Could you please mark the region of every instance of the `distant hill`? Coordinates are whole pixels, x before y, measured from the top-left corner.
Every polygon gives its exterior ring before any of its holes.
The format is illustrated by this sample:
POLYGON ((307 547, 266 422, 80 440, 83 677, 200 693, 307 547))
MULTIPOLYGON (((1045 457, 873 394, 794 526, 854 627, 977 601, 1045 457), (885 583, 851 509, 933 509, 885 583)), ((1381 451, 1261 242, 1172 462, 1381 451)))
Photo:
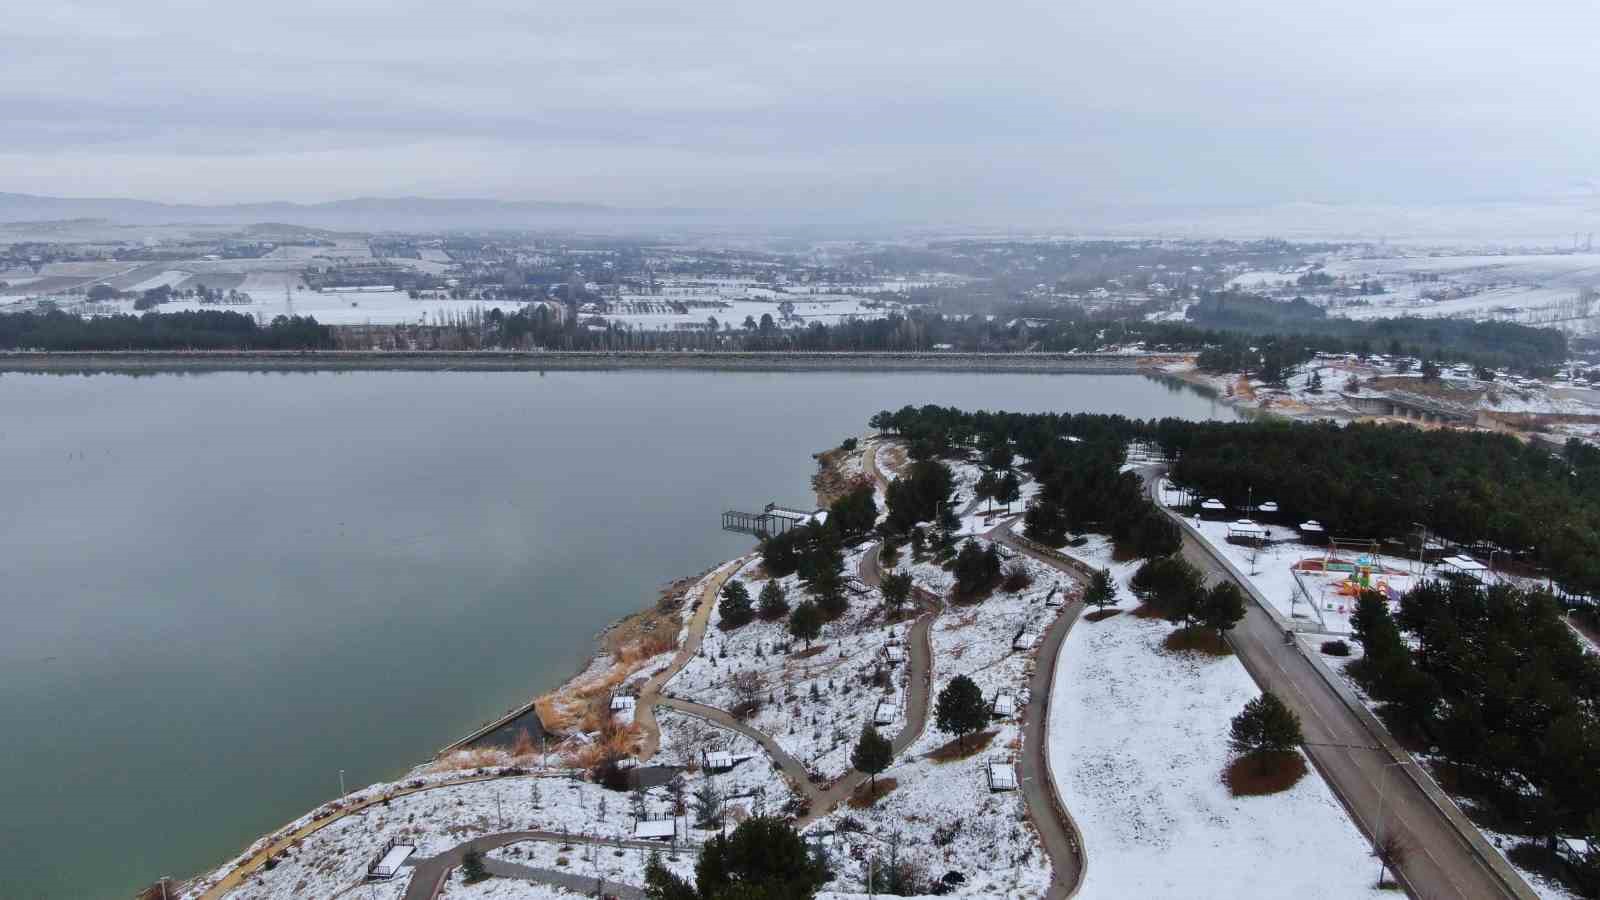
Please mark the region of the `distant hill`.
POLYGON ((131 225, 184 224, 245 225, 267 222, 310 227, 369 231, 485 227, 556 227, 649 224, 686 224, 715 221, 724 217, 715 211, 683 209, 626 209, 595 204, 497 200, 472 198, 366 197, 311 204, 276 202, 218 205, 172 204, 133 199, 101 198, 65 198, 0 192, 0 222, 38 222, 93 219, 131 225))

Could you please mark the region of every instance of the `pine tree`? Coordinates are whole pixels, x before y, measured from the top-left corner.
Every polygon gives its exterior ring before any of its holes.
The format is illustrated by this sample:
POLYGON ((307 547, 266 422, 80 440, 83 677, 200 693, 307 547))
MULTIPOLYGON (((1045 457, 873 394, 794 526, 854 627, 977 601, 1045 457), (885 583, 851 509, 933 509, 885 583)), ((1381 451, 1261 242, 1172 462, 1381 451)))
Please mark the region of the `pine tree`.
POLYGON ((1000 489, 1000 480, 993 471, 985 471, 974 485, 974 498, 978 501, 989 501, 989 508, 992 512, 992 501, 998 497, 1000 489))
POLYGON ((982 728, 989 721, 989 710, 977 685, 966 675, 958 675, 950 681, 938 695, 936 706, 936 726, 942 732, 956 735, 963 750, 965 736, 982 728))
POLYGON ((788 623, 788 631, 793 637, 804 641, 808 650, 811 642, 820 636, 823 619, 822 612, 813 601, 808 599, 795 606, 790 615, 788 623))
POLYGON ((1101 610, 1117 600, 1118 586, 1107 569, 1096 569, 1084 594, 1084 602, 1101 610))
POLYGON ((710 827, 721 823, 723 808, 723 798, 710 777, 705 777, 690 799, 695 812, 696 822, 699 827, 710 827))
POLYGON ((469 847, 463 855, 461 866, 463 876, 465 881, 470 884, 480 882, 490 877, 484 866, 483 852, 474 847, 469 847))
POLYGON ((892 572, 882 576, 881 587, 885 606, 891 616, 898 615, 902 606, 909 600, 913 587, 913 581, 911 575, 907 572, 892 572))
POLYGON ((1232 749, 1240 754, 1261 753, 1274 753, 1290 750, 1302 743, 1304 739, 1298 717, 1271 692, 1265 692, 1259 697, 1248 702, 1242 711, 1232 719, 1229 744, 1232 749))
POLYGON ((995 499, 1004 504, 1008 514, 1010 505, 1021 498, 1021 482, 1015 471, 1007 471, 1000 480, 996 492, 995 499))
POLYGON ((1216 630, 1219 639, 1223 638, 1226 632, 1234 627, 1245 616, 1245 603, 1243 594, 1239 587, 1231 580, 1224 580, 1216 583, 1207 591, 1199 609, 1199 617, 1205 626, 1216 630))
POLYGON ((822 614, 825 621, 833 621, 841 617, 849 607, 841 574, 825 572, 818 572, 818 577, 812 582, 812 591, 818 609, 822 614))
POLYGON ((885 770, 892 761, 893 752, 889 740, 883 737, 870 722, 865 728, 852 751, 851 764, 856 769, 870 775, 872 788, 875 789, 875 779, 877 774, 885 770))
POLYGON ((729 580, 722 589, 718 609, 720 620, 720 627, 726 630, 733 630, 741 627, 753 620, 754 611, 748 591, 743 582, 736 580, 729 580))
POLYGON ((678 877, 663 865, 657 853, 652 851, 645 872, 645 896, 651 900, 699 900, 699 896, 693 885, 678 877))
POLYGON ((1024 530, 1028 538, 1049 547, 1056 547, 1065 542, 1067 527, 1065 512, 1058 502, 1041 496, 1035 499, 1028 507, 1024 519, 1024 530))
POLYGON ((761 591, 759 597, 758 613, 763 621, 771 622, 779 619, 788 614, 789 608, 785 592, 775 577, 768 581, 761 591))

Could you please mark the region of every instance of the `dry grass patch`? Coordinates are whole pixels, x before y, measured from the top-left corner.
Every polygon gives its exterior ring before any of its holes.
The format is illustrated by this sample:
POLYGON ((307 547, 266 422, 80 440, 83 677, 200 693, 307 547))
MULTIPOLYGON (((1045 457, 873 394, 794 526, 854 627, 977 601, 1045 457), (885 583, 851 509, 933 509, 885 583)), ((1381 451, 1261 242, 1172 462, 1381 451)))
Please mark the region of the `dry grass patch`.
POLYGON ((1298 751, 1261 751, 1241 756, 1233 761, 1223 772, 1222 779, 1229 789, 1231 795, 1236 797, 1269 795, 1286 790, 1295 785, 1307 772, 1306 760, 1298 751))
POLYGON ((930 752, 928 757, 939 763, 950 762, 968 758, 987 749, 997 734, 997 729, 966 735, 964 748, 961 739, 954 739, 930 752))
POLYGON ((1098 610, 1087 614, 1083 618, 1090 622, 1099 622, 1120 614, 1123 610, 1112 608, 1098 610))
POLYGON ((861 784, 852 794, 848 802, 850 807, 856 809, 863 809, 873 806, 877 801, 897 788, 898 784, 897 780, 893 778, 878 778, 874 787, 871 782, 861 784))
POLYGON ((1163 647, 1170 652, 1180 652, 1197 653, 1218 657, 1230 656, 1234 653, 1228 643, 1213 630, 1200 626, 1189 626, 1172 631, 1163 641, 1163 647))
POLYGON ((503 748, 493 747, 480 747, 456 750, 437 759, 427 768, 433 772, 465 771, 506 766, 513 764, 513 754, 503 748))
POLYGON ((608 758, 618 758, 634 754, 642 734, 641 729, 635 724, 610 728, 597 741, 579 746, 566 754, 565 759, 570 766, 581 768, 592 768, 602 763, 608 758))
POLYGON ((825 651, 829 645, 817 645, 810 648, 794 652, 790 656, 794 659, 806 659, 817 655, 825 651))

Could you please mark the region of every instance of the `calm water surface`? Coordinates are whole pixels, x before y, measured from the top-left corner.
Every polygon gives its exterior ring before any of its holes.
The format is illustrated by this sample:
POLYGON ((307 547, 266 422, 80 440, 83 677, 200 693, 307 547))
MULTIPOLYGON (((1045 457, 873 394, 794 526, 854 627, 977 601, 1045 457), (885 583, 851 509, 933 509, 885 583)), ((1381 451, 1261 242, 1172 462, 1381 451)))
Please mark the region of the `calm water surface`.
POLYGON ((342 768, 351 787, 393 778, 483 720, 560 682, 592 651, 592 636, 609 622, 652 601, 658 585, 749 549, 748 539, 717 530, 722 509, 809 503, 810 453, 864 430, 872 412, 913 402, 997 409, 1233 418, 1226 406, 1140 377, 897 373, 379 373, 0 376, 0 830, 0 898, 120 898, 164 873, 182 877, 218 864, 253 839, 337 793, 342 768))

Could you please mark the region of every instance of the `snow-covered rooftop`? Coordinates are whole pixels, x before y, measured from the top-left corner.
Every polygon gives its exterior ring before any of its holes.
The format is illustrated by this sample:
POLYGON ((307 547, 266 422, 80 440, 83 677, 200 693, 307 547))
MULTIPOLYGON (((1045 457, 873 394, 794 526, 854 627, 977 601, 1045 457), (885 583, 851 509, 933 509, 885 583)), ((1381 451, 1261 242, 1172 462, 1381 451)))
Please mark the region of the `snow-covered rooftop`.
POLYGON ((675 821, 671 819, 663 820, 642 820, 636 823, 634 830, 635 839, 651 840, 670 839, 676 834, 675 821))
POLYGON ((987 768, 987 776, 991 791, 1005 791, 1016 790, 1018 785, 1015 769, 1012 765, 1005 763, 991 763, 987 768))

